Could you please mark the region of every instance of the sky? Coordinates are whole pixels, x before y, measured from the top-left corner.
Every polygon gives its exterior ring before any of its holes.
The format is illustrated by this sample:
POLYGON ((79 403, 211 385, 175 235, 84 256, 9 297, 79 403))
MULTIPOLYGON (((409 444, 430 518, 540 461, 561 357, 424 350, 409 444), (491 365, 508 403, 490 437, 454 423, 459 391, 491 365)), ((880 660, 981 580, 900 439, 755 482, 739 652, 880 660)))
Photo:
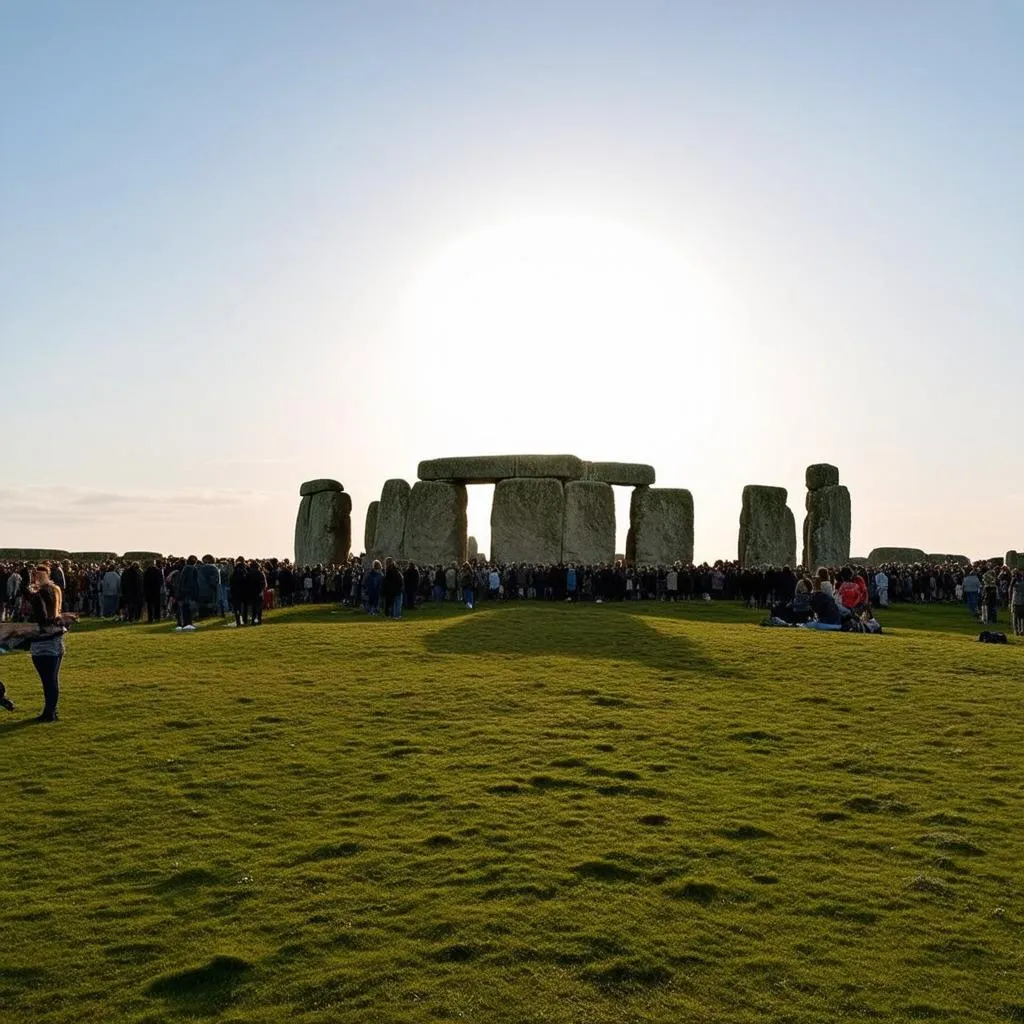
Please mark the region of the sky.
MULTIPOLYGON (((799 523, 806 464, 832 461, 852 493, 854 555, 885 544, 982 557, 1024 547, 1024 480, 1020 472, 1024 367, 1024 5, 1018 2, 934 2, 461 2, 262 0, 0 0, 0 352, 4 374, 5 470, 0 478, 0 546, 290 556, 301 481, 333 476, 352 494, 354 550, 360 551, 365 510, 391 476, 415 480, 419 460, 456 455, 548 452, 654 464, 659 484, 693 491, 696 558, 735 557, 742 486, 784 485, 799 523)), ((469 530, 488 551, 490 488, 470 488, 469 530)), ((619 551, 628 525, 628 491, 617 489, 619 551)))

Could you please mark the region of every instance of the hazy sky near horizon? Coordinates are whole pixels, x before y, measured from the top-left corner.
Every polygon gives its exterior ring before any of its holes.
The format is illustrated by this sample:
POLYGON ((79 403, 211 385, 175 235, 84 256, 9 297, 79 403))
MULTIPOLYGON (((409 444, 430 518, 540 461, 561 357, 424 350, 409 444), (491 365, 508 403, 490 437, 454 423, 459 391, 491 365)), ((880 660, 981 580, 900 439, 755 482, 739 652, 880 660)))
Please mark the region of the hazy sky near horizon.
MULTIPOLYGON (((352 495, 354 550, 360 551, 364 511, 389 476, 414 480, 419 459, 460 454, 546 452, 654 463, 660 484, 694 492, 697 558, 735 557, 741 489, 746 482, 786 485, 799 523, 807 463, 836 462, 853 496, 853 553, 893 543, 985 557, 1024 546, 1024 482, 1020 474, 1024 364, 1024 5, 1005 3, 368 2, 277 0, 74 2, 0 0, 0 351, 5 359, 5 470, 0 480, 0 545, 290 555, 301 480, 336 476, 352 495)), ((470 531, 489 550, 489 489, 470 490, 470 531)), ((624 544, 629 492, 619 494, 619 548, 624 544)))

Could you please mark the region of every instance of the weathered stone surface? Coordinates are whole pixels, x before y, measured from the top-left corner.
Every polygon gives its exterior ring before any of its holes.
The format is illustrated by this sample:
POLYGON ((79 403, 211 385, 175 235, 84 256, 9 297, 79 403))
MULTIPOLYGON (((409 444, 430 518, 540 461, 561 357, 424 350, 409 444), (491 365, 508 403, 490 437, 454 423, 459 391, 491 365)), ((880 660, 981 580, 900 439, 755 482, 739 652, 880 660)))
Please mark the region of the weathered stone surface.
POLYGON ((473 536, 468 536, 467 541, 467 558, 470 560, 476 560, 479 555, 479 551, 477 539, 473 536))
POLYGON ((420 480, 444 480, 477 484, 496 483, 500 480, 515 477, 516 455, 497 455, 495 456, 472 456, 427 460, 419 463, 417 474, 420 480))
POLYGON ((786 488, 758 485, 748 485, 743 488, 738 547, 738 558, 742 566, 784 565, 793 563, 787 561, 795 547, 795 521, 787 505, 787 492, 786 488))
POLYGON ((797 564, 797 537, 795 516, 791 509, 787 506, 786 513, 785 536, 787 540, 787 556, 783 564, 794 568, 797 564))
POLYGON ((369 503, 366 514, 364 529, 364 544, 363 551, 367 553, 371 552, 374 544, 380 501, 376 500, 369 503))
POLYGON ((894 562, 910 564, 917 563, 924 563, 928 560, 928 556, 923 550, 909 547, 889 546, 872 549, 867 558, 872 565, 894 562))
POLYGON ((98 563, 116 560, 119 556, 115 553, 111 552, 97 551, 83 551, 81 552, 71 552, 67 557, 72 561, 78 563, 98 563))
POLYGON ((654 484, 656 477, 654 467, 646 464, 607 462, 583 462, 583 480, 596 481, 619 486, 649 486, 654 484))
POLYGON ((390 557, 401 560, 404 556, 404 536, 410 496, 410 486, 406 480, 394 478, 385 481, 378 507, 376 526, 371 552, 375 558, 390 557))
POLYGON ((629 564, 635 564, 636 556, 635 531, 631 525, 627 531, 625 559, 629 564))
POLYGON ((862 568, 870 567, 871 563, 869 559, 861 556, 851 556, 849 560, 850 565, 862 568))
POLYGON ((511 479, 500 481, 495 487, 491 515, 491 558, 498 562, 522 562, 557 563, 561 561, 564 514, 564 490, 560 480, 548 478, 531 479, 511 479))
POLYGON ((296 566, 340 564, 349 558, 351 543, 351 497, 343 492, 331 490, 304 496, 301 500, 295 528, 295 562, 296 566))
POLYGON ((814 464, 807 467, 805 477, 808 491, 814 491, 828 487, 839 486, 839 471, 836 466, 829 464, 814 464))
POLYGON ((515 477, 520 478, 554 478, 562 481, 582 479, 584 465, 582 460, 575 456, 566 454, 542 455, 515 455, 515 477))
POLYGON ((419 481, 413 485, 410 495, 404 535, 403 558, 419 564, 448 564, 465 562, 467 555, 467 493, 464 485, 440 481, 419 481))
POLYGON ((809 515, 805 515, 802 526, 802 541, 801 558, 800 563, 805 569, 809 569, 808 556, 808 544, 809 522, 809 515))
POLYGON ((1020 567, 1020 556, 1017 551, 1011 549, 1005 554, 1004 563, 1007 567, 1014 569, 1020 567))
POLYGON ((610 484, 597 481, 571 481, 564 485, 564 518, 562 548, 562 561, 566 563, 590 564, 611 564, 614 558, 615 534, 615 518, 614 495, 610 484))
POLYGON ((148 561, 154 561, 162 559, 163 555, 157 552, 145 551, 131 551, 123 553, 123 559, 127 561, 137 561, 141 562, 148 561))
POLYGON ((300 496, 306 496, 328 491, 344 491, 343 485, 338 481, 326 478, 322 478, 304 482, 300 486, 300 496))
POLYGON ((827 486, 813 491, 807 519, 807 569, 813 569, 820 566, 841 566, 847 564, 850 553, 851 515, 850 493, 845 486, 827 486))
POLYGON ((635 563, 642 565, 670 564, 678 560, 686 564, 692 563, 693 553, 694 523, 693 502, 691 492, 685 489, 638 487, 632 493, 630 517, 633 537, 635 563))

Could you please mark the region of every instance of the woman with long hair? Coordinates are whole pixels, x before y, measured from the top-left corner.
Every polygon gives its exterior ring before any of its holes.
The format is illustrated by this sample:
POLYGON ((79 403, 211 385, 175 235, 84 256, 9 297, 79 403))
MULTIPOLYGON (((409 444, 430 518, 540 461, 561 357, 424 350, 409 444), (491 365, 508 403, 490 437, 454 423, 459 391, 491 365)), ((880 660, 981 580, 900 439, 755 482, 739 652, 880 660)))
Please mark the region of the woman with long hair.
MULTIPOLYGON (((40 565, 31 571, 31 582, 25 594, 28 611, 28 622, 7 624, 0 628, 0 647, 29 651, 43 687, 44 707, 36 721, 51 722, 58 720, 57 705, 59 698, 59 674, 64 652, 64 634, 78 616, 63 610, 63 595, 61 589, 50 578, 48 565, 40 565)), ((0 706, 13 711, 15 706, 6 695, 4 688, 0 685, 0 706)))
POLYGON ((37 720, 43 722, 52 722, 58 720, 57 707, 59 696, 59 674, 64 652, 64 634, 66 630, 62 617, 63 594, 61 588, 51 580, 48 566, 40 565, 35 568, 28 594, 32 620, 37 626, 42 635, 38 638, 32 638, 30 644, 31 658, 41 681, 44 697, 44 707, 37 720))

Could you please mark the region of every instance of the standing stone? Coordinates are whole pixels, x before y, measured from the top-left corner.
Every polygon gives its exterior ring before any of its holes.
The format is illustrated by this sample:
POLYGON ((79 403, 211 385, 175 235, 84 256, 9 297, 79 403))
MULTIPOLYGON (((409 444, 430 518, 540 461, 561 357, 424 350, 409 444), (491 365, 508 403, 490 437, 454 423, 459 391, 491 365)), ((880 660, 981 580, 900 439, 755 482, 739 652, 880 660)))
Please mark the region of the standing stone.
POLYGON ((634 562, 643 565, 671 564, 678 560, 685 564, 692 564, 693 555, 694 519, 692 492, 686 489, 638 487, 632 493, 630 516, 634 548, 634 562))
POLYGON ((410 485, 404 479, 389 479, 384 484, 379 503, 373 544, 370 550, 375 558, 391 557, 400 561, 404 556, 404 538, 410 495, 410 485))
POLYGON ((497 562, 530 562, 556 564, 561 561, 565 498, 561 480, 546 478, 517 478, 499 481, 495 487, 491 515, 491 558, 497 562))
POLYGON ((403 558, 419 564, 447 564, 465 562, 467 555, 467 493, 464 485, 441 481, 418 481, 411 489, 404 534, 403 558))
POLYGON ((295 566, 341 564, 349 558, 351 545, 351 497, 342 491, 331 489, 305 494, 301 499, 295 527, 295 566))
POLYGON ((756 485, 749 485, 743 488, 738 547, 739 562, 743 567, 769 565, 780 567, 793 562, 788 561, 795 549, 795 520, 787 505, 787 492, 785 488, 756 485))
POLYGON ((814 464, 807 467, 805 477, 807 490, 812 491, 839 485, 839 471, 836 466, 829 464, 814 464))
POLYGON ((827 486, 809 493, 807 522, 807 569, 813 569, 818 566, 837 567, 847 564, 850 554, 851 512, 850 494, 846 486, 827 486))
POLYGON ((363 551, 368 554, 373 548, 380 503, 378 499, 369 503, 367 510, 364 528, 364 542, 363 551))
POLYGON ((795 567, 797 564, 797 538, 795 516, 791 509, 787 506, 785 512, 785 517, 786 521, 784 530, 787 543, 786 554, 783 564, 784 566, 795 567))
POLYGON ((1020 567, 1020 556, 1016 550, 1008 550, 1005 556, 1004 563, 1008 568, 1015 569, 1020 567))
POLYGON ((628 564, 634 565, 636 561, 636 555, 635 532, 631 524, 627 531, 625 550, 625 559, 628 564))
POLYGON ((467 556, 468 560, 473 561, 477 559, 479 555, 479 552, 477 539, 473 536, 469 536, 467 539, 467 556))
POLYGON ((566 563, 581 563, 585 565, 612 564, 615 552, 615 518, 614 495, 610 484, 596 481, 573 481, 565 484, 564 489, 565 504, 562 549, 562 561, 566 563))
POLYGON ((806 570, 810 571, 810 566, 808 560, 808 543, 809 521, 809 515, 805 515, 802 526, 802 537, 801 564, 806 570))

